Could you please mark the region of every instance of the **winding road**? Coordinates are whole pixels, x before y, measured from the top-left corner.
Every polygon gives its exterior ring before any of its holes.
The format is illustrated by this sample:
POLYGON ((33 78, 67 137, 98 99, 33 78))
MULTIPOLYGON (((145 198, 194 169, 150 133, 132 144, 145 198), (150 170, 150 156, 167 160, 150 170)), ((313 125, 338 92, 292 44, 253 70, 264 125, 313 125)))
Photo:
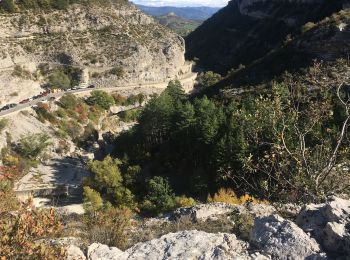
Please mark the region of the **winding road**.
MULTIPOLYGON (((103 90, 107 92, 113 92, 121 90, 127 90, 145 88, 150 88, 165 89, 167 86, 170 80, 168 81, 154 83, 140 84, 134 84, 122 87, 117 86, 113 87, 89 88, 80 89, 48 94, 47 96, 36 99, 24 104, 19 104, 15 107, 0 112, 0 118, 5 117, 13 113, 21 111, 29 108, 36 105, 40 102, 49 101, 51 97, 56 99, 61 97, 69 93, 81 96, 85 96, 89 95, 91 91, 96 90, 103 90)), ((189 73, 185 74, 183 78, 179 79, 183 86, 187 86, 195 81, 197 74, 195 73, 189 73)), ((189 91, 189 89, 186 90, 189 91)))

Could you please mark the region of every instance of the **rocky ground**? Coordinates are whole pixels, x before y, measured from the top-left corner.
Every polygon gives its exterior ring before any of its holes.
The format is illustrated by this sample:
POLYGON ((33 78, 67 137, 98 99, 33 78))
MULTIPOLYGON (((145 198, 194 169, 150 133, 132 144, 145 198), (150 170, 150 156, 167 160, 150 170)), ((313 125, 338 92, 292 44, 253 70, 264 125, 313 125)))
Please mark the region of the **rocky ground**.
MULTIPOLYGON (((179 218, 190 217, 193 223, 203 220, 231 219, 231 226, 235 226, 240 219, 233 217, 232 212, 238 216, 250 214, 254 217, 248 237, 244 238, 234 232, 211 232, 201 231, 189 228, 166 234, 160 237, 149 241, 138 243, 125 251, 97 243, 92 244, 82 251, 77 245, 76 241, 68 243, 68 251, 69 259, 86 259, 93 260, 102 259, 106 260, 111 259, 121 260, 126 259, 221 259, 325 259, 349 259, 350 251, 350 200, 334 197, 321 204, 312 204, 301 207, 294 205, 281 205, 277 206, 265 205, 230 205, 221 203, 203 204, 188 208, 179 209, 165 218, 144 220, 145 226, 156 228, 166 222, 176 222, 179 218)), ((144 228, 137 231, 139 236, 144 232, 144 228)))

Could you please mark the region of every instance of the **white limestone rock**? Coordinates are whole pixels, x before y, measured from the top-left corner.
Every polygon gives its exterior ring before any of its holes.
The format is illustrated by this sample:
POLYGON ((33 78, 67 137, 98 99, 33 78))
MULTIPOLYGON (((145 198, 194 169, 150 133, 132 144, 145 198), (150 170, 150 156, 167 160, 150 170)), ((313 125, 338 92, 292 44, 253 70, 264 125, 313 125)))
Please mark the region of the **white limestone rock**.
POLYGON ((316 257, 314 258, 320 257, 320 248, 316 241, 307 234, 294 223, 277 215, 270 215, 272 216, 262 217, 255 219, 254 226, 252 230, 250 239, 252 244, 256 246, 260 250, 270 255, 276 259, 302 259, 316 257))
POLYGON ((250 255, 248 251, 248 243, 237 239, 234 234, 221 233, 215 234, 208 233, 201 231, 191 230, 193 231, 183 231, 175 233, 171 233, 163 236, 161 238, 152 240, 144 243, 138 243, 126 251, 123 252, 116 248, 110 248, 107 246, 99 244, 92 244, 88 250, 88 260, 141 260, 150 259, 154 260, 177 259, 200 259, 207 260, 211 259, 222 260, 239 259, 243 260, 248 259, 264 260, 269 258, 259 253, 257 253, 250 255))
POLYGON ((74 245, 71 245, 67 247, 66 252, 67 256, 67 260, 86 260, 86 258, 84 254, 79 247, 78 247, 74 245))
POLYGON ((195 206, 191 207, 184 208, 180 208, 174 211, 173 216, 175 219, 180 217, 189 216, 195 221, 201 220, 202 221, 215 218, 216 216, 228 214, 234 211, 238 211, 240 213, 249 213, 255 216, 265 216, 273 214, 277 211, 273 206, 269 205, 261 204, 239 205, 234 205, 223 203, 209 203, 207 204, 199 204, 195 206))
POLYGON ((334 197, 329 201, 322 204, 311 204, 304 207, 296 219, 296 223, 305 231, 310 232, 313 237, 319 242, 326 251, 332 254, 345 256, 350 254, 350 200, 341 199, 341 198, 334 197))
POLYGON ((128 254, 115 247, 109 247, 105 245, 98 243, 94 243, 88 247, 88 252, 87 254, 88 260, 120 260, 127 259, 128 255, 128 254))

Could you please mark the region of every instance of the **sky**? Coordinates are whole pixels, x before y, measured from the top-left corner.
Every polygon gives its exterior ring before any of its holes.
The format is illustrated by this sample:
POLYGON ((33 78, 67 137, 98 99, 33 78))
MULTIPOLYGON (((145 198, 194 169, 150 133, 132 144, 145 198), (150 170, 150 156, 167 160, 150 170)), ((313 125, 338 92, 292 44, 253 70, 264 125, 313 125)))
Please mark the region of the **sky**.
POLYGON ((134 3, 137 4, 152 6, 182 6, 180 7, 187 6, 202 6, 221 7, 226 6, 229 0, 133 0, 134 3))

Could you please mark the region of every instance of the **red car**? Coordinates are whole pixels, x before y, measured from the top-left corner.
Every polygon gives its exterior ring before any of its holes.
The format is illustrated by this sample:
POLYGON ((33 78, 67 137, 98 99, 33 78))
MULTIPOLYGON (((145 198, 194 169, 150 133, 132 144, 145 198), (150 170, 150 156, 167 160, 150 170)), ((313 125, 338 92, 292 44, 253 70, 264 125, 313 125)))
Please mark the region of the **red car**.
POLYGON ((27 99, 26 99, 21 101, 20 100, 19 104, 24 104, 29 102, 31 100, 27 99))

